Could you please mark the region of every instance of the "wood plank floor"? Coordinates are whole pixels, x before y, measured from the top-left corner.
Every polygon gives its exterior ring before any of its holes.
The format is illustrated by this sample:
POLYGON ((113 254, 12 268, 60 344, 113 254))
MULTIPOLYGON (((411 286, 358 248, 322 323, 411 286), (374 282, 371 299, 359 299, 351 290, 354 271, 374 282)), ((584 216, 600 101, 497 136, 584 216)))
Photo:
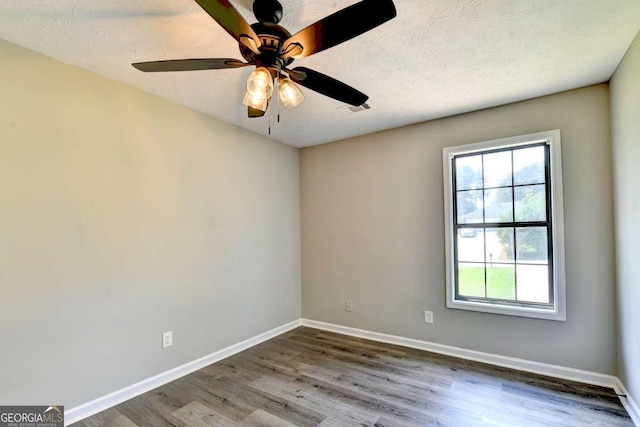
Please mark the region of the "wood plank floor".
POLYGON ((385 427, 438 425, 458 427, 477 426, 634 426, 612 389, 526 373, 417 350, 360 339, 314 329, 301 327, 77 423, 74 427, 203 426, 241 427, 258 426, 370 426, 385 427))

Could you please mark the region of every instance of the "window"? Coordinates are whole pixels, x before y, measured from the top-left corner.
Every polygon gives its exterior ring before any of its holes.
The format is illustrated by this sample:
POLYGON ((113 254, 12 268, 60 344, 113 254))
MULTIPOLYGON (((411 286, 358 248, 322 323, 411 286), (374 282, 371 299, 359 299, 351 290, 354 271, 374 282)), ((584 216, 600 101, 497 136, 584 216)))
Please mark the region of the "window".
POLYGON ((445 197, 447 307, 452 308, 565 321, 564 251, 560 130, 555 130, 533 134, 448 148, 443 149, 445 197))

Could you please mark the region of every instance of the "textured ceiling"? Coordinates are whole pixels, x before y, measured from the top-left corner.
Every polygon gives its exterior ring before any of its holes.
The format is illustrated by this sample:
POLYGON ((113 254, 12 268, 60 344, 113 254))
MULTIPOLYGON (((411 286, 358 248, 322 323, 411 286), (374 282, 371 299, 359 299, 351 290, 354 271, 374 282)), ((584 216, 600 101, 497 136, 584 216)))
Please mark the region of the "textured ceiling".
MULTIPOLYGON (((0 4, 0 38, 132 86, 266 136, 271 121, 271 138, 298 147, 318 144, 607 81, 640 28, 640 0, 394 0, 397 10, 396 18, 348 42, 295 62, 291 66, 306 66, 338 79, 369 95, 373 109, 346 116, 336 110, 344 104, 304 88, 305 102, 294 109, 281 111, 281 123, 275 123, 275 113, 260 119, 248 119, 242 102, 246 79, 252 68, 166 73, 142 73, 130 66, 131 62, 202 57, 232 57, 241 59, 236 42, 192 0, 2 0, 0 4)), ((352 0, 281 0, 285 16, 280 24, 294 33, 321 18, 356 2, 352 0)), ((252 0, 230 0, 250 24, 256 21, 251 11, 252 0)))

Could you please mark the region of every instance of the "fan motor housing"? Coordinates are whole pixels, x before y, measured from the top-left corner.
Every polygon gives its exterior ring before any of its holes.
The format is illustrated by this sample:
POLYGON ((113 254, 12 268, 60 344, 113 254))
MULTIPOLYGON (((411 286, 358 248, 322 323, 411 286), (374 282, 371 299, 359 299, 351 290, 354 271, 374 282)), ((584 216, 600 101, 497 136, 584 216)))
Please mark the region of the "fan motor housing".
POLYGON ((239 49, 243 57, 249 62, 263 63, 266 66, 275 66, 278 61, 283 67, 293 62, 294 58, 280 58, 284 41, 291 37, 291 34, 284 28, 276 24, 267 22, 252 23, 251 26, 260 39, 261 45, 259 49, 261 53, 257 54, 243 44, 239 42, 239 49))

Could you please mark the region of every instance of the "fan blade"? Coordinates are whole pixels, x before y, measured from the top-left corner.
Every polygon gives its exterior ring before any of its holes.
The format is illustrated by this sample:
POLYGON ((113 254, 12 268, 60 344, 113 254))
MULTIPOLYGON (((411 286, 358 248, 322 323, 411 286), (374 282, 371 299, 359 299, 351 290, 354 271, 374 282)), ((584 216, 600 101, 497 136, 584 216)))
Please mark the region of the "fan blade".
POLYGON ((252 65, 251 63, 247 63, 231 58, 204 58, 200 59, 191 59, 169 60, 153 61, 149 62, 133 63, 132 66, 141 71, 146 72, 188 71, 197 70, 223 69, 230 68, 237 68, 252 65))
POLYGON ((261 45, 261 41, 249 24, 228 0, 195 0, 205 11, 237 41, 242 43, 257 54, 261 53, 258 49, 261 45), (247 39, 252 39, 253 43, 247 39))
POLYGON ((294 52, 282 56, 286 57, 303 58, 342 43, 376 27, 396 16, 396 10, 392 0, 364 0, 332 14, 300 31, 285 41, 283 51, 287 51, 292 43, 297 43, 305 47, 301 53, 294 52))
POLYGON ((248 108, 248 117, 250 118, 254 118, 261 117, 265 115, 266 111, 264 111, 250 107, 249 105, 248 108))
POLYGON ((288 70, 290 79, 303 86, 329 97, 358 107, 368 100, 368 96, 361 92, 331 77, 305 67, 297 67, 291 70, 288 70))

